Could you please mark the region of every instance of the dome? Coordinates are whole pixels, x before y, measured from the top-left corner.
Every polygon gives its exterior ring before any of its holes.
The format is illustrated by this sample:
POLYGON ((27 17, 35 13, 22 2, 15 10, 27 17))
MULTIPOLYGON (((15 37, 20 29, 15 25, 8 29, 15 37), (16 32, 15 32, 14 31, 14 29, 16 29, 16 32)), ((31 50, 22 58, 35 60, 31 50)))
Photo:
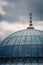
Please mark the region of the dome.
POLYGON ((26 28, 28 29, 21 30, 14 33, 10 35, 5 39, 4 39, 0 45, 0 65, 43 65, 43 31, 35 29, 33 26, 32 21, 32 13, 30 13, 30 22, 29 27, 26 28))
POLYGON ((0 58, 14 58, 18 57, 21 58, 19 57, 24 58, 22 57, 28 58, 26 57, 30 58, 32 57, 32 58, 36 57, 35 58, 39 57, 37 58, 42 58, 43 56, 43 31, 38 30, 34 29, 23 29, 25 30, 18 31, 12 34, 5 39, 4 39, 0 45, 0 58))

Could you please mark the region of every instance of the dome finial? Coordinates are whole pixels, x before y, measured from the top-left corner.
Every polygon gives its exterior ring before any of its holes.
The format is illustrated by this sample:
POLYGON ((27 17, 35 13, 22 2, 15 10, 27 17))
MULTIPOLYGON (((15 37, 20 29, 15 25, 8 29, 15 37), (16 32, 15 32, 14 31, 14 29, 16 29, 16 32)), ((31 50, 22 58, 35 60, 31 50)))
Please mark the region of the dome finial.
POLYGON ((35 28, 31 25, 33 25, 32 22, 32 13, 30 13, 30 21, 28 22, 30 22, 29 27, 26 28, 28 29, 33 29, 35 28))
POLYGON ((30 24, 28 25, 32 26, 32 13, 30 13, 30 24))

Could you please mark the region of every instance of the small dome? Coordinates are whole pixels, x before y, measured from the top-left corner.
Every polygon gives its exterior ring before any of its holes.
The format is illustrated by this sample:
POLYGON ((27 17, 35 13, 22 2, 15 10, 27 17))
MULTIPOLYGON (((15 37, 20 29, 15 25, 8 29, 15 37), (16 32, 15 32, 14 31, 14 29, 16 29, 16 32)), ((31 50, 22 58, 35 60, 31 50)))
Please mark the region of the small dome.
POLYGON ((2 42, 0 45, 0 58, 3 57, 3 58, 7 57, 11 58, 12 57, 43 57, 43 31, 38 30, 34 29, 26 29, 19 31, 12 34, 4 40, 2 42))

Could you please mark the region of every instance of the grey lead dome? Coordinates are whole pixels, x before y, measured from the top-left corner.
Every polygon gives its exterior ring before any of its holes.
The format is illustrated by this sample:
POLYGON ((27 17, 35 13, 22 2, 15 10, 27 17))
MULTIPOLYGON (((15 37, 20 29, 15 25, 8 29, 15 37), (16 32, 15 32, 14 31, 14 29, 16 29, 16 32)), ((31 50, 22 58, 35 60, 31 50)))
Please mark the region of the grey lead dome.
POLYGON ((43 31, 38 30, 34 29, 25 29, 14 33, 9 36, 4 40, 2 42, 0 45, 0 58, 3 58, 10 57, 8 58, 13 57, 43 57, 43 31))

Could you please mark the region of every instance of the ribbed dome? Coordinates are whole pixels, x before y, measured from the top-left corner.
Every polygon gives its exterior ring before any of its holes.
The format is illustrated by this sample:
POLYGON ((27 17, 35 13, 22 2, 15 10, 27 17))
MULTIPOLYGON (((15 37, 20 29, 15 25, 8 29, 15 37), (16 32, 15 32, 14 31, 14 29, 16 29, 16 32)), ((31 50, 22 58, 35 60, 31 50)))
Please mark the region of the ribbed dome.
POLYGON ((43 31, 38 30, 34 29, 27 29, 23 30, 16 32, 12 34, 4 40, 3 41, 0 46, 0 58, 3 57, 10 57, 8 58, 13 57, 43 57, 43 31))

